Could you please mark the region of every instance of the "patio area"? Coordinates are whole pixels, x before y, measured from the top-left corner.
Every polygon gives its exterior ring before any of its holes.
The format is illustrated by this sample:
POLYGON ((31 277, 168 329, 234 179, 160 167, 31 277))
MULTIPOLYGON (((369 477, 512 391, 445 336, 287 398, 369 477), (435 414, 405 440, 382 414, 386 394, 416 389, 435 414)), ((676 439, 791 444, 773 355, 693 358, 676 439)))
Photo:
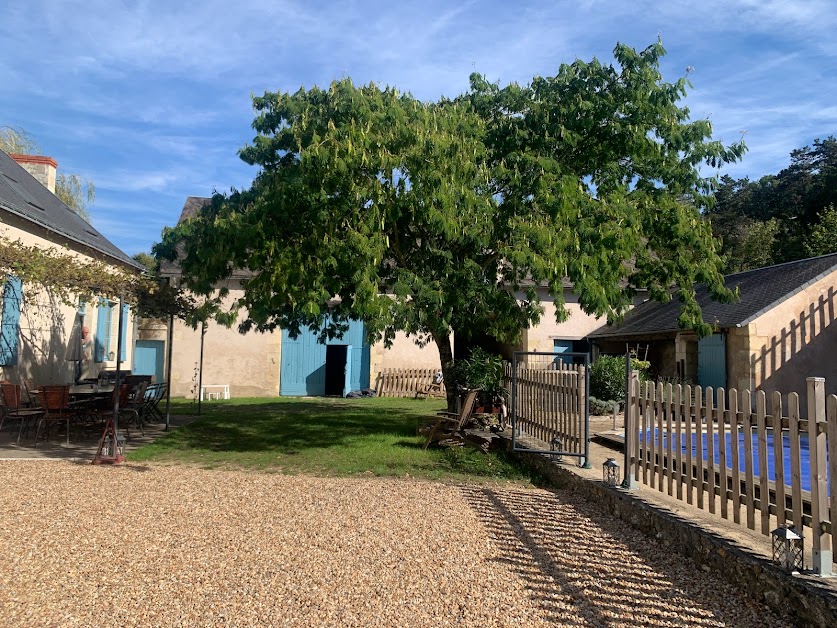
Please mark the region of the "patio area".
MULTIPOLYGON (((43 459, 92 460, 96 452, 101 433, 90 431, 82 433, 72 429, 70 443, 66 441, 65 433, 54 428, 49 438, 41 438, 35 445, 34 430, 32 430, 18 442, 18 425, 13 425, 12 429, 3 428, 0 432, 0 460, 34 460, 43 459)), ((166 433, 165 424, 161 422, 144 423, 144 435, 137 429, 131 429, 131 436, 125 440, 125 452, 128 453, 142 446, 153 442, 166 433)), ((172 415, 170 419, 170 430, 192 422, 198 417, 189 415, 172 415)), ((125 437, 125 431, 120 429, 120 436, 125 437)))

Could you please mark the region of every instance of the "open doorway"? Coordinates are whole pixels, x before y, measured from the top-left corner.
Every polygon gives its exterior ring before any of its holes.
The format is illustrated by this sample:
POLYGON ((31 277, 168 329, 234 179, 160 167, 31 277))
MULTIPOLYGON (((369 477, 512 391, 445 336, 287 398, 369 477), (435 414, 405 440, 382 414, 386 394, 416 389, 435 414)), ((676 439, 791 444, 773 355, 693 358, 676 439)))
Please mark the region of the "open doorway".
POLYGON ((325 389, 324 394, 327 396, 342 396, 345 384, 345 377, 347 362, 347 353, 348 345, 326 345, 326 352, 325 377, 325 389))

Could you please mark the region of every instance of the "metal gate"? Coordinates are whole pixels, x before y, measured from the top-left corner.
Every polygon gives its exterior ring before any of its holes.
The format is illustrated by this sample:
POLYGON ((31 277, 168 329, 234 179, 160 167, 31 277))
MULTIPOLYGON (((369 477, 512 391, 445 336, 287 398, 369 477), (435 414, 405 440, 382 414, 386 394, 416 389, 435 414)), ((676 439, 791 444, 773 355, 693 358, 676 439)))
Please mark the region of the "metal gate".
POLYGON ((505 385, 511 394, 510 420, 512 429, 512 450, 551 454, 557 459, 567 456, 577 458, 581 467, 590 468, 589 453, 589 371, 590 357, 588 353, 567 352, 556 354, 529 352, 514 352, 511 365, 506 366, 505 385), (522 435, 536 440, 526 446, 518 446, 522 435), (548 444, 548 449, 542 448, 537 442, 548 444))

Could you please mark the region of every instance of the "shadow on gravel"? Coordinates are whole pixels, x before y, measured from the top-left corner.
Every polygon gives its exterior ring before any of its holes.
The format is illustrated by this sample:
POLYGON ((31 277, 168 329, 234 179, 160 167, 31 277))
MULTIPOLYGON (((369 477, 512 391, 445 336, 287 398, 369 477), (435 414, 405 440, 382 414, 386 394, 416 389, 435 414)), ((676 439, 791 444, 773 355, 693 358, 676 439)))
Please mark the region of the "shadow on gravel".
POLYGON ((618 625, 625 622, 641 625, 669 625, 716 626, 720 623, 732 626, 786 626, 768 610, 709 574, 696 573, 684 557, 673 553, 641 533, 607 516, 594 504, 565 499, 562 492, 534 492, 465 486, 461 490, 494 541, 488 550, 490 559, 508 564, 531 591, 534 598, 560 625, 575 625, 565 614, 578 615, 595 625, 618 625))

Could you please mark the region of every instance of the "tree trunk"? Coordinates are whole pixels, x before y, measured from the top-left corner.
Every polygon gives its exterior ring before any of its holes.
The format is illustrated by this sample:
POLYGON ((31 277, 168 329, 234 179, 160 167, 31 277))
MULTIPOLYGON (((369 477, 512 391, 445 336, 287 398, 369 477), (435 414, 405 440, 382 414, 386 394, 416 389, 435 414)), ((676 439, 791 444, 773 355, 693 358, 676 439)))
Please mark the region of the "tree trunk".
POLYGON ((444 378, 448 411, 452 412, 456 412, 457 397, 458 391, 453 375, 453 365, 454 359, 451 341, 449 331, 447 334, 439 333, 433 333, 432 335, 439 351, 442 371, 444 378))

